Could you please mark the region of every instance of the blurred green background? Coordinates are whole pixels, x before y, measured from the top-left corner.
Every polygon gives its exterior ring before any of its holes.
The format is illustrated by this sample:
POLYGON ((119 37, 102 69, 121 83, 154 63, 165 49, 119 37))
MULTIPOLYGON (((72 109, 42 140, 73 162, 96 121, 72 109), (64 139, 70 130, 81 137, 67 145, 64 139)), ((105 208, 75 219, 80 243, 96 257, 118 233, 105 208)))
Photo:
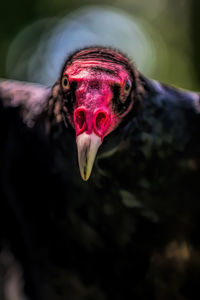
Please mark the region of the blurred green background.
POLYGON ((2 1, 0 16, 0 77, 4 77, 41 82, 42 83, 52 84, 58 75, 58 71, 64 59, 64 54, 86 45, 101 44, 110 45, 121 49, 133 59, 140 70, 148 76, 164 82, 189 89, 200 90, 200 39, 199 35, 200 29, 199 13, 200 9, 200 0, 194 0, 104 0, 100 1, 82 0, 21 0, 17 1, 2 1))

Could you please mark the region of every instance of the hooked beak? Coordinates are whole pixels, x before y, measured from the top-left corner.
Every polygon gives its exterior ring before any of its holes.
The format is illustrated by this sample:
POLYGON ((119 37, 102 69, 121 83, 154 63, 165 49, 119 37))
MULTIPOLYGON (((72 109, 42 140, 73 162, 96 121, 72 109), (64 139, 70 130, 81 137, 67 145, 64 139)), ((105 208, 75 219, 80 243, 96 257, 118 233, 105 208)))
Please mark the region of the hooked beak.
POLYGON ((76 139, 78 153, 78 157, 79 167, 82 179, 85 181, 89 179, 92 169, 94 162, 98 149, 102 142, 101 138, 97 135, 95 133, 89 134, 88 134, 84 132, 80 134, 79 134, 76 139))

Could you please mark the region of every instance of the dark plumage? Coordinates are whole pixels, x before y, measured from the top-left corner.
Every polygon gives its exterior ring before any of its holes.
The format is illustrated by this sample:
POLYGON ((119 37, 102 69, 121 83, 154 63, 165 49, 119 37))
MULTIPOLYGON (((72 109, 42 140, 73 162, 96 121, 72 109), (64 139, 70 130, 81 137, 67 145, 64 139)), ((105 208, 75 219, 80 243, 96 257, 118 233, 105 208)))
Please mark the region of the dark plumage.
POLYGON ((71 55, 62 70, 61 77, 52 89, 41 86, 13 81, 0 81, 0 131, 1 135, 0 162, 0 238, 2 248, 8 247, 22 266, 25 283, 25 293, 33 300, 96 299, 102 300, 109 299, 192 299, 193 292, 199 293, 199 282, 200 264, 199 219, 200 127, 200 94, 174 88, 146 78, 136 70, 126 57, 110 49, 98 48, 89 48, 71 55), (90 180, 86 183, 80 178, 77 161, 76 138, 82 135, 82 130, 87 130, 90 136, 87 113, 94 103, 87 107, 88 103, 82 102, 82 95, 95 93, 102 114, 94 118, 97 125, 107 113, 115 123, 107 136, 100 122, 97 133, 102 136, 102 142, 90 180), (97 67, 86 68, 87 74, 82 78, 73 67, 79 59, 80 69, 84 68, 80 61, 96 60, 97 67), (97 97, 106 93, 102 86, 107 87, 110 106, 105 108, 105 101, 97 97), (108 83, 108 78, 113 80, 110 90, 108 83), (81 104, 81 114, 78 105, 78 100, 81 104), (127 84, 127 94, 123 79, 127 84), (117 77, 120 71, 122 80, 117 77), (67 82, 62 79, 67 75, 67 82))

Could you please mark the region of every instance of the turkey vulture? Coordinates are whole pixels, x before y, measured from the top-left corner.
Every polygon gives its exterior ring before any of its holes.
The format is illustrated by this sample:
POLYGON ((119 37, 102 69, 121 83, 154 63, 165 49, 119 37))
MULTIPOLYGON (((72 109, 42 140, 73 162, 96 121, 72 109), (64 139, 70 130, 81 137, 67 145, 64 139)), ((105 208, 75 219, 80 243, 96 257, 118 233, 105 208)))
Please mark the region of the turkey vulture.
POLYGON ((199 292, 200 256, 199 223, 200 195, 199 191, 200 141, 200 94, 168 86, 147 78, 140 73, 129 59, 118 51, 109 48, 91 47, 76 52, 69 56, 64 65, 59 79, 52 88, 35 84, 6 80, 0 81, 0 127, 1 137, 0 160, 0 248, 9 248, 17 260, 21 263, 25 282, 24 290, 30 299, 81 299, 141 299, 191 299, 191 292, 199 292), (78 175, 77 156, 82 179, 78 175), (96 156, 96 163, 92 170, 96 156))

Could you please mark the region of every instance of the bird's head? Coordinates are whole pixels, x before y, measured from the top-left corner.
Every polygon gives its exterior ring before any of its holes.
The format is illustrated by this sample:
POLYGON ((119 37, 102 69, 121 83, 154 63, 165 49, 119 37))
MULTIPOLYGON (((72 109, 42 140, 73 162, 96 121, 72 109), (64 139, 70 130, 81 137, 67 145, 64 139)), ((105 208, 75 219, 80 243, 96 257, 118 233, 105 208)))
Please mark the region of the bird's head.
POLYGON ((61 75, 60 84, 63 103, 62 109, 64 113, 64 118, 69 122, 76 132, 76 138, 78 153, 78 157, 80 172, 83 179, 87 180, 91 173, 92 168, 99 146, 102 144, 104 137, 117 128, 124 118, 131 110, 134 104, 134 100, 137 92, 137 72, 128 59, 120 53, 111 49, 97 47, 99 48, 88 48, 77 52, 69 57, 65 64, 61 75))

